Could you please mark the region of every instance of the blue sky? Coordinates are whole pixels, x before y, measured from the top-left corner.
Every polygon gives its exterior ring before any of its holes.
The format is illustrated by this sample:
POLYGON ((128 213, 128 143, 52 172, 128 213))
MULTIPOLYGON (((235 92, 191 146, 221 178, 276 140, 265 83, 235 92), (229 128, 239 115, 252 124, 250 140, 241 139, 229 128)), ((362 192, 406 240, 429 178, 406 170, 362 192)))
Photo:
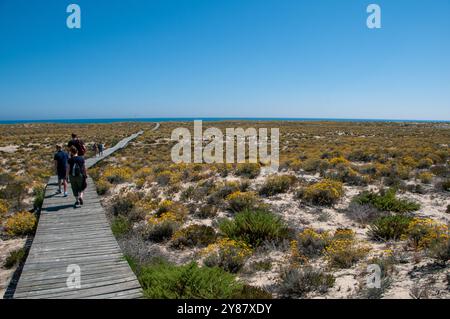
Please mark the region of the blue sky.
POLYGON ((132 0, 128 1, 104 0, 0 0, 0 120, 31 119, 142 117, 303 117, 450 120, 450 0, 393 0, 379 1, 341 0, 132 0), (366 27, 366 6, 375 2, 382 7, 382 30, 371 30, 366 27), (82 27, 79 31, 66 28, 66 6, 71 3, 79 4, 82 11, 82 27))

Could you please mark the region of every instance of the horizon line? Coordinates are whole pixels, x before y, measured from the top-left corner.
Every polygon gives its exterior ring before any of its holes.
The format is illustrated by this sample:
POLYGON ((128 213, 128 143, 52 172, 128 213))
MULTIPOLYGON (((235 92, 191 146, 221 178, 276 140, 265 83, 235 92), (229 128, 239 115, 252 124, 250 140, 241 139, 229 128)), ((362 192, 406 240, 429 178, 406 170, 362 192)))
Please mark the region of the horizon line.
POLYGON ((140 122, 151 121, 155 122, 159 121, 166 122, 191 121, 196 120, 211 120, 216 121, 239 120, 259 121, 257 120, 276 121, 339 121, 343 122, 348 121, 354 122, 358 121, 373 122, 402 122, 441 123, 450 123, 450 120, 425 120, 415 119, 375 118, 338 118, 316 117, 203 117, 136 117, 132 118, 120 117, 105 117, 83 118, 66 118, 44 119, 22 119, 0 120, 0 124, 15 124, 38 123, 57 123, 61 122, 66 123, 77 123, 91 121, 89 122, 96 123, 93 121, 99 121, 104 123, 108 122, 140 122))

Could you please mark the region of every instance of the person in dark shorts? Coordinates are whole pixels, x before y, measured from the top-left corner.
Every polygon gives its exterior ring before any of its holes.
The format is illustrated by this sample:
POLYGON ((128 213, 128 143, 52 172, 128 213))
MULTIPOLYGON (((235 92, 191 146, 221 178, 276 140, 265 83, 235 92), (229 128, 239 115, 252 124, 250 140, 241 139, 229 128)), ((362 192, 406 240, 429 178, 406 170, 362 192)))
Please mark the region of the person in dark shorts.
POLYGON ((99 143, 98 146, 98 150, 99 156, 102 156, 103 154, 104 149, 104 145, 103 143, 99 143))
POLYGON ((56 152, 54 156, 54 160, 55 170, 58 177, 58 189, 57 194, 61 194, 62 193, 61 189, 61 185, 63 185, 64 189, 64 197, 67 197, 67 173, 68 161, 69 157, 67 153, 63 150, 61 145, 56 145, 56 152))
POLYGON ((83 193, 87 186, 87 172, 84 157, 78 155, 78 149, 73 145, 70 149, 71 158, 68 161, 68 168, 67 173, 69 176, 72 189, 74 195, 76 199, 75 208, 83 204, 83 193))

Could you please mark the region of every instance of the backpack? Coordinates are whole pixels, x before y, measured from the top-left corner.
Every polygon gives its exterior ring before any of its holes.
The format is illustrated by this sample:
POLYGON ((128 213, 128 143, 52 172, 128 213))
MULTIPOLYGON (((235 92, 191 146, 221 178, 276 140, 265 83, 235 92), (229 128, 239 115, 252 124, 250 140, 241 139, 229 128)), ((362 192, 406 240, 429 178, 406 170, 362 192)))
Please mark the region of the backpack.
POLYGON ((83 142, 84 141, 78 140, 75 143, 75 145, 78 151, 78 155, 80 156, 84 156, 85 155, 87 150, 83 142))
POLYGON ((80 166, 76 163, 74 163, 72 171, 72 176, 76 177, 81 175, 81 170, 80 166))

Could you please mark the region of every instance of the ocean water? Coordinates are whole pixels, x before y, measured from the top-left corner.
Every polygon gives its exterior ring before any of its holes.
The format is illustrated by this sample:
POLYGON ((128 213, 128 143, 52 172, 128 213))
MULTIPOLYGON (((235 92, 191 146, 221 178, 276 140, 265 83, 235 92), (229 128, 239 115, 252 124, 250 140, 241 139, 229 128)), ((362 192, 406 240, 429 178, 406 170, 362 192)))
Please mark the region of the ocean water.
POLYGON ((351 122, 390 122, 394 123, 396 122, 419 123, 450 123, 450 121, 416 120, 385 119, 354 119, 332 118, 238 118, 240 117, 232 118, 204 118, 201 117, 197 118, 120 118, 98 119, 65 119, 31 120, 0 120, 0 124, 14 124, 37 123, 50 123, 73 124, 100 124, 107 123, 130 122, 188 122, 196 120, 211 121, 209 122, 234 120, 243 121, 318 121, 351 122))

